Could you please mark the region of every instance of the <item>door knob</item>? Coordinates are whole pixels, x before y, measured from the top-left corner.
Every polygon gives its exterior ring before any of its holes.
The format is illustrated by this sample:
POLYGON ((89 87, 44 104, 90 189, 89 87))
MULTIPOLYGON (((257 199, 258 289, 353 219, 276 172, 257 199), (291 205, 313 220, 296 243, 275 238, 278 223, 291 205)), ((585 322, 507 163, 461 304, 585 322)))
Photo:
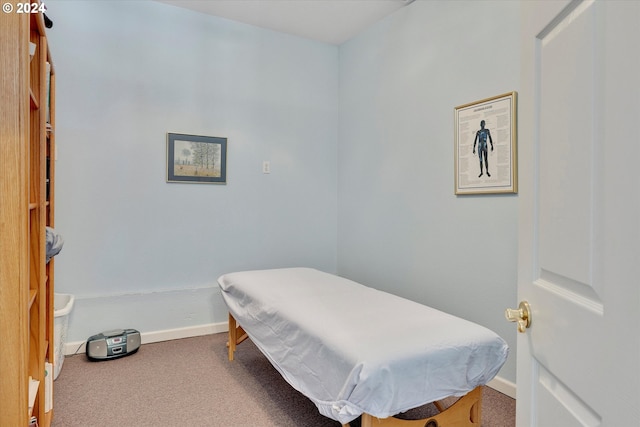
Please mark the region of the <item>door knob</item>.
POLYGON ((511 322, 517 322, 517 328, 519 333, 524 333, 526 328, 529 328, 531 324, 531 312, 529 303, 526 301, 521 301, 518 309, 506 309, 505 314, 506 319, 511 322))

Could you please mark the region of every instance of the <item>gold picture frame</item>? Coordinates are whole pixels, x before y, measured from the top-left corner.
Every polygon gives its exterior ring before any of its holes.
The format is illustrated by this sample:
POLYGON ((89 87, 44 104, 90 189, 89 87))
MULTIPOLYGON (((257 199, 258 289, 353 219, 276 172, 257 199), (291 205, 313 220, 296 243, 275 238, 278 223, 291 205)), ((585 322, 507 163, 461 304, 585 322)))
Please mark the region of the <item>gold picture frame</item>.
POLYGON ((517 193, 517 92, 511 92, 455 107, 454 113, 455 135, 454 151, 455 195, 481 194, 517 193))

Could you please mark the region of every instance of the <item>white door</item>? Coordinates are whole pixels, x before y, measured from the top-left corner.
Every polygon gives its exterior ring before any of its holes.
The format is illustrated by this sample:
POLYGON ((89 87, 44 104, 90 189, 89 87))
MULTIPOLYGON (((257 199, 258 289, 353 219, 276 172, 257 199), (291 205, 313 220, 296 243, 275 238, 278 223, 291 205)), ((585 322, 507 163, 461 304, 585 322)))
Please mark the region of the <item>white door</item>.
POLYGON ((640 0, 566 1, 522 1, 522 84, 518 99, 519 118, 518 141, 519 169, 519 246, 518 299, 529 301, 532 313, 530 328, 517 337, 517 426, 597 426, 640 426, 640 79, 640 0))

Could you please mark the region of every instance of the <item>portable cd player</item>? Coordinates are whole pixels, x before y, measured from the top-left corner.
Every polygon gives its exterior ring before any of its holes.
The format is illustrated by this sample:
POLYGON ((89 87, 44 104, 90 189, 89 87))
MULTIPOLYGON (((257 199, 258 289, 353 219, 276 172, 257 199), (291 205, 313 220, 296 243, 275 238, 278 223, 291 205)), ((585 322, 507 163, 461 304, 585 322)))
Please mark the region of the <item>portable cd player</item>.
POLYGON ((132 329, 117 329, 108 331, 89 337, 86 344, 86 353, 88 358, 95 361, 104 360, 108 360, 130 355, 136 352, 139 348, 141 344, 141 337, 139 331, 132 329))

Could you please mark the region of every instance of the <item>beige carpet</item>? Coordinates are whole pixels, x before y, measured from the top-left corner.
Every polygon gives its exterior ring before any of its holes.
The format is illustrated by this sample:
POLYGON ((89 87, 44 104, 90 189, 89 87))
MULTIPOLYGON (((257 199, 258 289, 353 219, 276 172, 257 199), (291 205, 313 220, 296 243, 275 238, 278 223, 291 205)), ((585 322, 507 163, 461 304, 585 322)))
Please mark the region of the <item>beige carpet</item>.
MULTIPOLYGON (((235 362, 228 362, 226 345, 227 333, 143 345, 136 354, 112 361, 89 362, 84 354, 67 357, 58 378, 54 383, 54 408, 53 427, 96 426, 195 426, 324 427, 340 427, 339 423, 320 415, 314 404, 287 384, 249 339, 239 346, 235 362)), ((515 400, 485 386, 483 396, 482 427, 515 427, 515 400)), ((432 404, 411 411, 420 416, 436 412, 432 404)))

